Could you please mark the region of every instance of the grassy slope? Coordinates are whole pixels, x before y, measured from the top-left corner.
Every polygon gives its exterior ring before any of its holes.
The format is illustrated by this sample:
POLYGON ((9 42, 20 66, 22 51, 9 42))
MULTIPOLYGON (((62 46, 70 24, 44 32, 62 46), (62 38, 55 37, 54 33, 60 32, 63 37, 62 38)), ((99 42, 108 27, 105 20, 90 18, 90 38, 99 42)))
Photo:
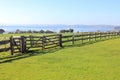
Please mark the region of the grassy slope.
POLYGON ((114 40, 109 40, 101 42, 96 43, 89 45, 78 47, 73 47, 67 48, 51 53, 40 55, 30 57, 16 60, 11 61, 13 62, 4 63, 0 64, 0 80, 119 80, 120 72, 120 39, 112 39, 114 40))

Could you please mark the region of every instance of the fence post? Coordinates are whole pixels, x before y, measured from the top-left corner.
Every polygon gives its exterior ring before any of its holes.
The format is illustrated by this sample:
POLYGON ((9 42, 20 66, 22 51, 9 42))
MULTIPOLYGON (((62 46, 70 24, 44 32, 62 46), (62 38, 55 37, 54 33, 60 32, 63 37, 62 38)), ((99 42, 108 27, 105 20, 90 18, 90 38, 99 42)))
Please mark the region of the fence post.
POLYGON ((101 32, 99 33, 100 35, 100 41, 101 39, 101 32))
POLYGON ((106 40, 107 38, 107 32, 104 32, 105 38, 106 40))
POLYGON ((115 32, 113 32, 113 38, 115 38, 115 32))
POLYGON ((120 30, 118 33, 118 36, 120 36, 120 30))
POLYGON ((13 36, 11 36, 10 39, 10 45, 11 55, 15 54, 14 53, 14 45, 13 40, 13 36))
POLYGON ((118 37, 118 32, 116 32, 116 37, 118 37))
POLYGON ((116 38, 117 36, 117 32, 115 32, 116 38))
POLYGON ((117 32, 117 37, 119 37, 119 32, 117 32))
POLYGON ((24 53, 26 52, 26 40, 24 36, 21 36, 21 52, 24 53))
POLYGON ((73 32, 72 39, 72 45, 74 45, 74 34, 73 32))
POLYGON ((116 37, 119 37, 119 32, 116 32, 116 37))
POLYGON ((107 37, 109 40, 109 32, 107 32, 107 37))
MULTIPOLYGON (((5 44, 5 52, 7 50, 6 43, 5 44)), ((6 40, 6 37, 4 37, 4 40, 6 40)))
POLYGON ((117 37, 117 32, 115 32, 115 37, 117 37))
POLYGON ((112 32, 108 32, 109 38, 110 39, 111 38, 111 34, 110 33, 112 32))
POLYGON ((113 38, 115 38, 115 35, 113 31, 113 38))
POLYGON ((34 36, 30 35, 30 44, 32 48, 33 46, 33 37, 34 36))
POLYGON ((107 33, 109 34, 109 40, 111 37, 111 32, 107 33))
POLYGON ((114 38, 114 32, 112 32, 112 38, 114 38))
POLYGON ((117 33, 119 32, 116 32, 116 37, 118 37, 117 33))
POLYGON ((96 40, 96 33, 95 31, 94 36, 95 42, 96 40))
POLYGON ((109 35, 107 31, 106 33, 107 35, 107 39, 109 39, 109 35))
POLYGON ((83 45, 83 31, 81 37, 82 43, 83 45))
POLYGON ((111 39, 113 35, 111 31, 110 33, 110 37, 111 39))
POLYGON ((88 34, 88 40, 90 43, 90 38, 91 34, 89 32, 88 34))
POLYGON ((62 47, 63 47, 62 44, 62 34, 59 34, 59 46, 62 47))
POLYGON ((42 50, 46 49, 45 48, 45 36, 43 36, 42 39, 42 50))

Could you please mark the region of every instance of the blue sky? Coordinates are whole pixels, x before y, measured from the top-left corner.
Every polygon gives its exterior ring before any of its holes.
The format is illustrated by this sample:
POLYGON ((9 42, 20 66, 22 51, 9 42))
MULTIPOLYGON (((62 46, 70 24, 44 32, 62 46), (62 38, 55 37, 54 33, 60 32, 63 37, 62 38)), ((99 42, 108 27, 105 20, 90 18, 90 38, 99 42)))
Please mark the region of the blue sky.
POLYGON ((109 25, 120 25, 120 0, 0 0, 0 22, 1 26, 3 24, 9 25, 7 24, 79 24, 94 25, 98 25, 102 24, 109 25))

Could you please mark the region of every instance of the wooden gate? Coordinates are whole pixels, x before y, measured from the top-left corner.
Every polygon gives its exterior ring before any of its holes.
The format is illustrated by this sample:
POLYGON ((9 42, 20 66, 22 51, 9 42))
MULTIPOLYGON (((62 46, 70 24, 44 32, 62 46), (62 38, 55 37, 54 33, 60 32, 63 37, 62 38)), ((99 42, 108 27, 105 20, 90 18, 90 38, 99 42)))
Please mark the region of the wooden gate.
POLYGON ((31 48, 39 48, 37 47, 42 48, 42 37, 40 36, 35 36, 29 35, 31 36, 27 36, 25 37, 26 43, 26 47, 27 51, 31 48))
POLYGON ((41 48, 43 50, 57 47, 58 46, 62 47, 62 35, 57 34, 57 35, 42 36, 27 36, 15 37, 11 37, 10 40, 11 53, 12 55, 17 52, 19 52, 24 53, 28 51, 32 48, 39 48, 40 49, 41 48))
POLYGON ((14 54, 12 53, 21 52, 21 48, 20 44, 21 42, 21 38, 19 37, 12 37, 14 36, 10 37, 10 44, 11 52, 12 56, 14 54))
POLYGON ((43 36, 42 41, 42 50, 47 49, 54 48, 58 46, 62 47, 62 35, 58 34, 56 35, 43 36))

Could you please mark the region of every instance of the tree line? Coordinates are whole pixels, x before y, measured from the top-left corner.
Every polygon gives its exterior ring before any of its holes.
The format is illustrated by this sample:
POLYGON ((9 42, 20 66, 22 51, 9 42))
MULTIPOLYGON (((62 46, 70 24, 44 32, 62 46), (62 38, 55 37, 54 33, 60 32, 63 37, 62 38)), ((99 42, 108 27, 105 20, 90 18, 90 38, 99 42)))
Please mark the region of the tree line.
POLYGON ((56 32, 49 30, 45 30, 47 31, 43 30, 37 31, 36 30, 32 30, 24 31, 18 29, 14 32, 8 32, 11 33, 19 34, 22 33, 56 33, 56 32))
POLYGON ((73 29, 69 29, 65 30, 67 29, 62 29, 61 31, 60 29, 60 33, 73 33, 75 31, 73 29))
MULTIPOLYGON (((13 33, 12 34, 16 33, 14 34, 27 33, 57 33, 55 31, 47 30, 46 31, 44 30, 37 31, 33 30, 23 31, 19 29, 18 29, 14 32, 9 32, 10 34, 13 33)), ((63 29, 58 32, 60 33, 73 33, 74 30, 72 29, 67 29, 69 30, 63 29)))

